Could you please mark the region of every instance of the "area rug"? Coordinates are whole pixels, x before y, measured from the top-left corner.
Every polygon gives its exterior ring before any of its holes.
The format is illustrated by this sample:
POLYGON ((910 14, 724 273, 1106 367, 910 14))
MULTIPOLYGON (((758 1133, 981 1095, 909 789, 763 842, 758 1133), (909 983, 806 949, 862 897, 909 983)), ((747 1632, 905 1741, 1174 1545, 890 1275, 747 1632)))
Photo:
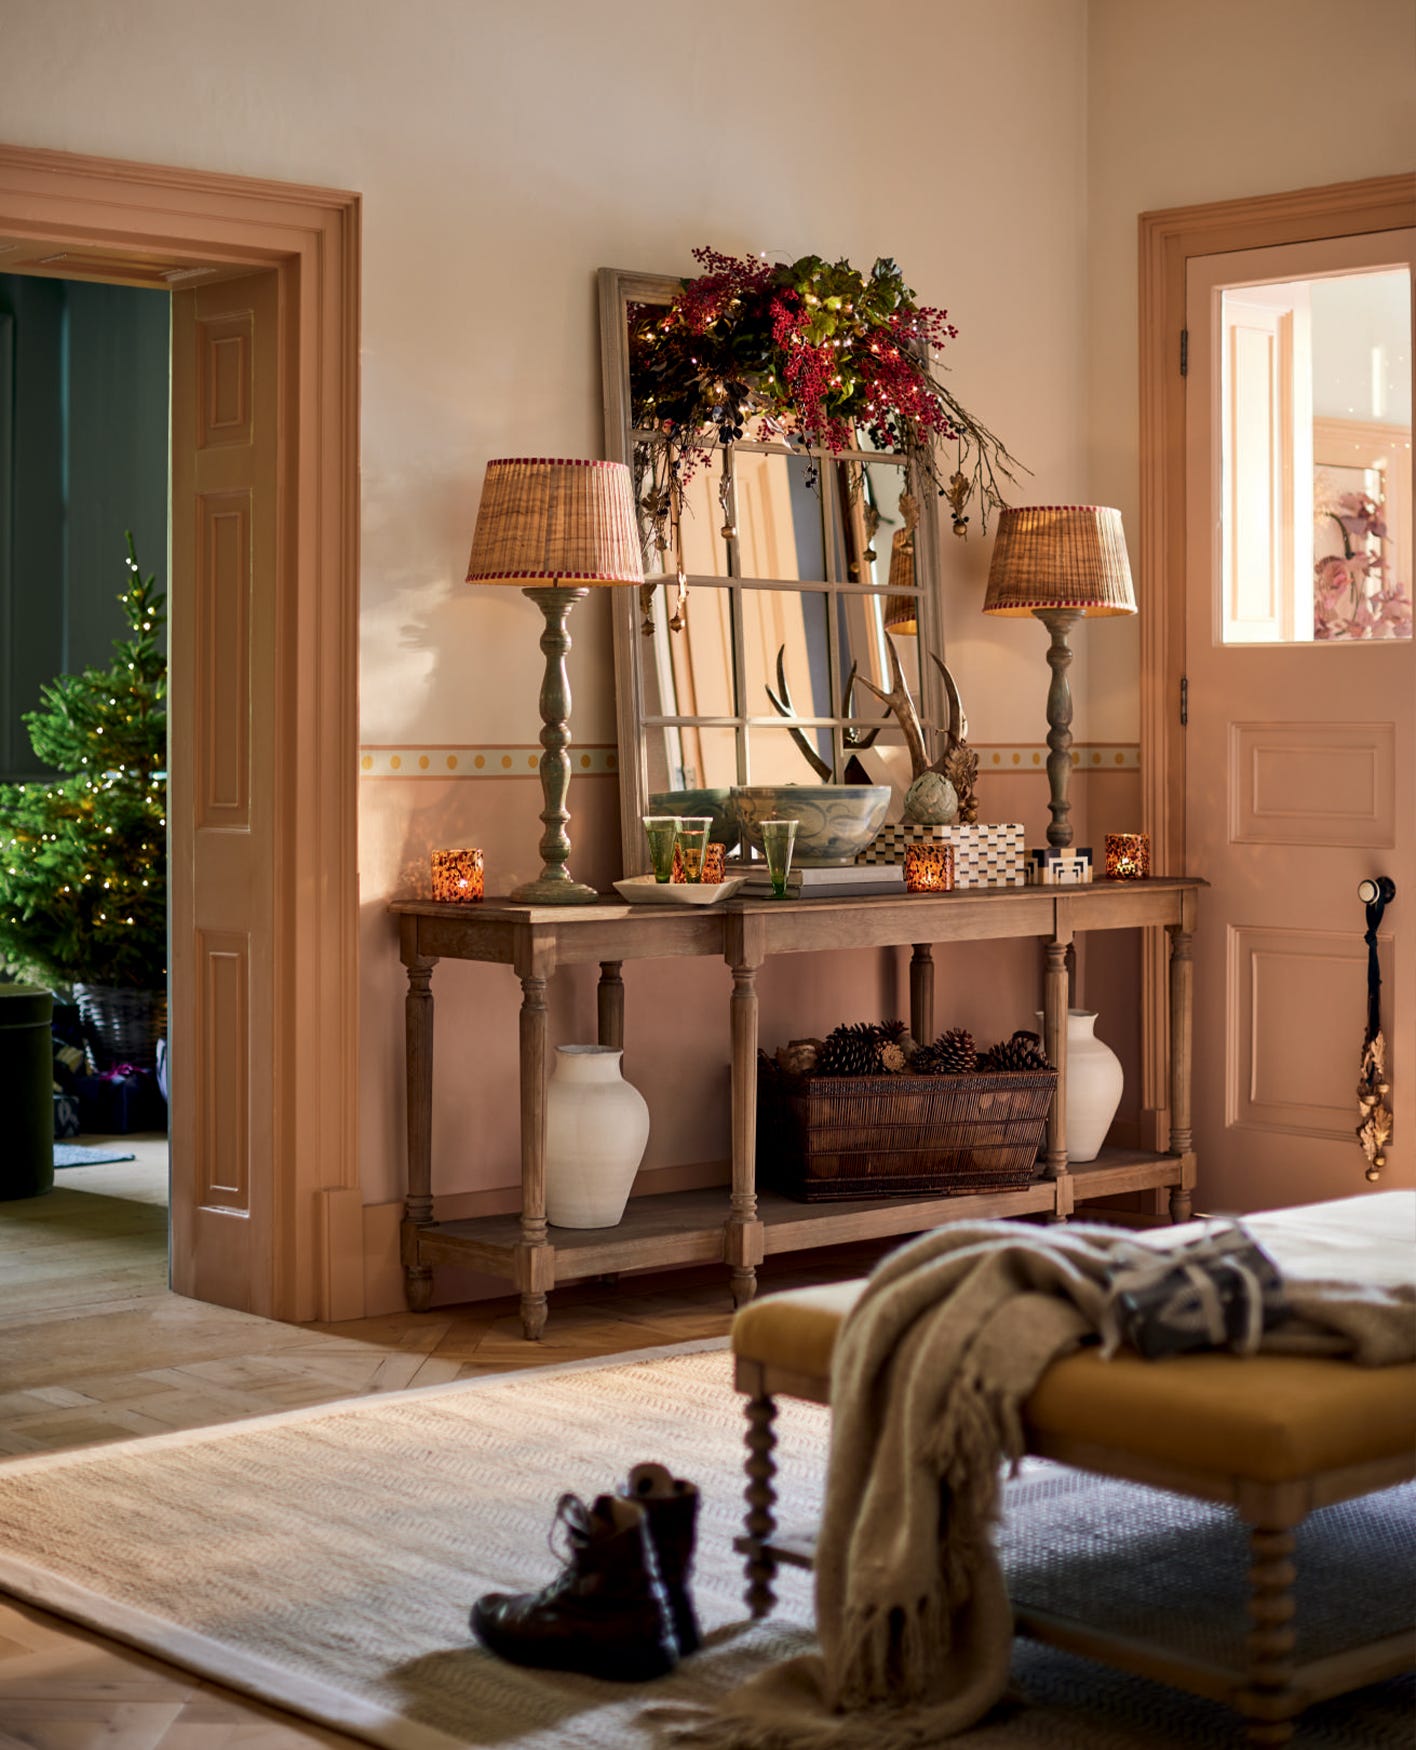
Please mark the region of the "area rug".
POLYGON ((104 1145, 79 1145, 55 1143, 54 1148, 54 1167, 58 1169, 80 1167, 133 1161, 137 1158, 133 1152, 127 1152, 104 1145))
MULTIPOLYGON (((774 1660, 811 1644, 808 1577, 784 1572, 777 1613, 754 1625, 744 1615, 741 1564, 730 1548, 741 1518, 742 1419, 726 1353, 718 1345, 652 1353, 642 1359, 539 1369, 0 1465, 0 1584, 16 1596, 389 1750, 651 1750, 657 1729, 642 1718, 648 1702, 708 1702, 774 1660), (557 1570, 545 1539, 561 1491, 594 1495, 646 1458, 662 1460, 704 1492, 696 1591, 708 1645, 669 1679, 637 1688, 504 1666, 470 1642, 466 1613, 481 1591, 539 1586, 557 1570)), ((1014 1594, 1042 1605, 1086 1597, 1139 1632, 1182 1630, 1193 1650, 1230 1650, 1243 1631, 1243 1541, 1223 1511, 1041 1465, 1010 1484, 1003 1538, 1014 1594)), ((1227 1710, 1061 1653, 1019 1643, 1010 1701, 960 1742, 971 1750, 1231 1750, 1243 1737, 1227 1710)), ((1363 1639, 1383 1612, 1406 1610, 1412 1491, 1395 1492, 1314 1516, 1298 1560, 1311 1581, 1300 1608, 1322 1633, 1363 1639)), ((1409 1750, 1412 1688, 1393 1682, 1311 1711, 1295 1742, 1312 1750, 1409 1750)), ((782 1522, 811 1522, 819 1505, 827 1428, 824 1410, 784 1400, 778 1421, 782 1522)))

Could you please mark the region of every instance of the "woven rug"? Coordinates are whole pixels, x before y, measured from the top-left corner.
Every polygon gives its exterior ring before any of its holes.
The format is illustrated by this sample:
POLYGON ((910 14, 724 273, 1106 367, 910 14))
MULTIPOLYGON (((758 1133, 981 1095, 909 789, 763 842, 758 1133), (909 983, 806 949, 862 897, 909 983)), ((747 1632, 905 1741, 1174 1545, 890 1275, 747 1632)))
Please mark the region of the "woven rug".
POLYGON ((84 1145, 56 1143, 54 1147, 54 1168, 61 1169, 133 1161, 136 1157, 133 1152, 107 1145, 84 1145))
MULTIPOLYGON (((741 1413, 719 1345, 663 1352, 638 1360, 525 1372, 0 1465, 0 1583, 13 1594, 247 1692, 395 1750, 630 1750, 656 1741, 641 1717, 647 1701, 709 1701, 773 1660, 810 1646, 809 1578, 784 1572, 777 1614, 755 1625, 744 1617, 740 1561, 730 1550, 741 1516, 741 1413), (470 1643, 467 1609, 482 1590, 539 1587, 556 1569, 545 1542, 557 1496, 566 1488, 590 1497, 649 1457, 700 1483, 703 1499, 696 1594, 709 1644, 668 1680, 635 1688, 505 1666, 470 1643)), ((1003 1536, 1014 1594, 1041 1605, 1086 1601, 1107 1620, 1183 1638, 1191 1650, 1230 1652, 1243 1632, 1243 1544, 1227 1514, 1179 1499, 1038 1465, 1011 1484, 1003 1536)), ((1227 1710, 1058 1652, 1018 1643, 1013 1698, 962 1743, 970 1750, 1182 1750, 1232 1750, 1243 1738, 1227 1710)), ((1300 1550, 1305 1616, 1336 1642, 1366 1638, 1384 1614, 1409 1615, 1412 1492, 1396 1491, 1313 1517, 1300 1550)), ((1317 1750, 1409 1750, 1413 1689, 1399 1681, 1311 1710, 1295 1743, 1317 1750)), ((778 1422, 782 1522, 810 1522, 820 1502, 827 1414, 784 1400, 778 1422)))

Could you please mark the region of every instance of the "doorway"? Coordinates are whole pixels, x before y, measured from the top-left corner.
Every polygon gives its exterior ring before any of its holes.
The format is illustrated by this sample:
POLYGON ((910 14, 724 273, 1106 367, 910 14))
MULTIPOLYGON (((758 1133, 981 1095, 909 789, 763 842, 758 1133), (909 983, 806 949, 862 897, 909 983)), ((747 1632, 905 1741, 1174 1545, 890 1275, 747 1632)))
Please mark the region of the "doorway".
POLYGON ((162 287, 174 293, 179 331, 173 440, 173 550, 176 591, 191 602, 181 649, 175 633, 172 718, 173 932, 173 1286, 181 1293, 285 1320, 354 1318, 363 1311, 362 1211, 357 1152, 356 634, 357 630, 358 196, 345 193, 4 147, 0 152, 0 259, 8 270, 162 287), (256 473, 241 468, 260 449, 256 473))
POLYGON ((53 274, 4 273, 0 275, 0 772, 5 822, 27 848, 0 872, 0 950, 11 972, 55 988, 55 1165, 66 1191, 103 1190, 106 1163, 131 1162, 127 1177, 142 1203, 167 1205, 165 1062, 167 999, 166 716, 170 356, 171 298, 165 291, 53 274))
MULTIPOLYGON (((1213 1209, 1251 1209, 1356 1194, 1366 1189, 1356 1095, 1366 1004, 1361 880, 1416 868, 1416 801, 1410 777, 1416 746, 1416 647, 1409 636, 1411 447, 1401 422, 1411 383, 1410 226, 1416 215, 1416 179, 1408 177, 1142 217, 1144 550, 1152 568, 1143 689, 1146 817, 1169 866, 1207 877, 1197 937, 1195 1114, 1200 1196, 1213 1209), (1356 311, 1387 307, 1391 331, 1359 337, 1356 311)), ((1401 929, 1399 899, 1382 933, 1384 1015, 1397 1127, 1381 1184, 1411 1184, 1416 1174, 1411 1140, 1416 932, 1401 929)))

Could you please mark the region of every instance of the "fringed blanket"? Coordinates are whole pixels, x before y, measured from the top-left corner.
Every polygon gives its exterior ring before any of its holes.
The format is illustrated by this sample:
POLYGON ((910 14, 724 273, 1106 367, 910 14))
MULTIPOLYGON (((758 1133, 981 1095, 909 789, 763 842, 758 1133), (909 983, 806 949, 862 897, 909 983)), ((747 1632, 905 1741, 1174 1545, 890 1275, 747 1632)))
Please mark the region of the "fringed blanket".
MULTIPOLYGON (((1108 1333, 1109 1282, 1120 1267, 1156 1264, 1166 1251, 1114 1228, 1078 1225, 1039 1230, 1002 1221, 950 1224, 911 1241, 881 1262, 840 1332, 832 1369, 832 1428, 826 1500, 816 1562, 816 1612, 821 1654, 784 1662, 743 1687, 711 1718, 658 1709, 673 1742, 709 1750, 924 1750, 969 1728, 1003 1695, 1010 1663, 1012 1618, 991 1534, 1002 1461, 1022 1455, 1021 1407, 1048 1366, 1089 1338, 1108 1333)), ((1248 1224, 1280 1267, 1291 1316, 1264 1340, 1264 1348, 1343 1354, 1372 1365, 1416 1358, 1416 1289, 1409 1245, 1402 1280, 1337 1275, 1323 1244, 1289 1238, 1261 1216, 1248 1224)))

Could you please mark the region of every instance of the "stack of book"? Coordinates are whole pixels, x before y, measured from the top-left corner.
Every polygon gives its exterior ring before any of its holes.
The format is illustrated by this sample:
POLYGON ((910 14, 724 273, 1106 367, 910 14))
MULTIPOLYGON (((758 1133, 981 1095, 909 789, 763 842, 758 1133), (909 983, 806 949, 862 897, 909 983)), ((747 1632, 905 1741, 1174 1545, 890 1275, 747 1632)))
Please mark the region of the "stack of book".
MULTIPOLYGON (((788 875, 787 888, 789 896, 796 898, 857 897, 880 894, 904 894, 906 890, 903 865, 867 865, 852 864, 842 866, 793 868, 788 875)), ((744 897, 760 897, 771 892, 771 882, 764 862, 742 864, 742 872, 747 875, 747 885, 742 891, 744 897)))

